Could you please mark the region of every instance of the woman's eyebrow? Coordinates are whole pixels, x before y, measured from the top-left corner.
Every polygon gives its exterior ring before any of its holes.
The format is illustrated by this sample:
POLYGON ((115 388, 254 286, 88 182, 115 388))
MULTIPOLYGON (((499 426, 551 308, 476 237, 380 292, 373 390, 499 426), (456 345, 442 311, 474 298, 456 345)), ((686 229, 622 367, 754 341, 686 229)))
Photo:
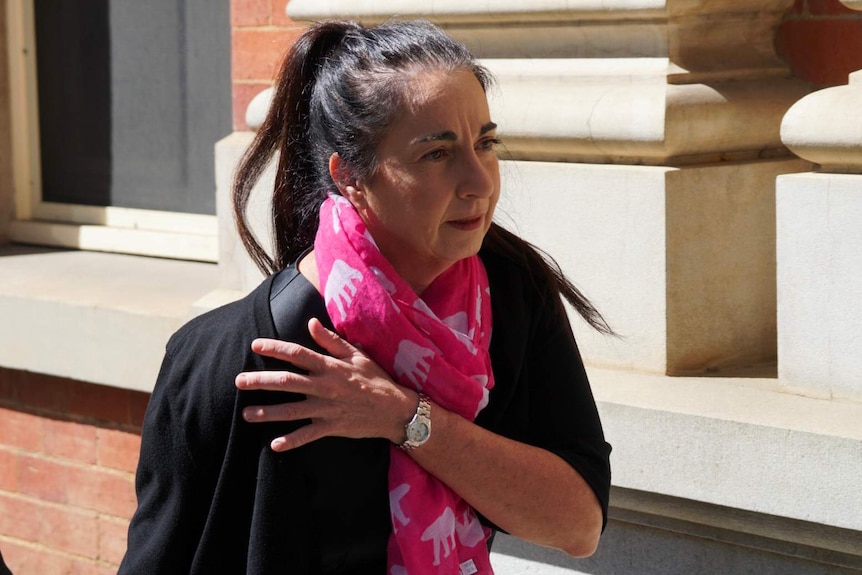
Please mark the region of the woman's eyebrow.
POLYGON ((437 132, 415 138, 411 140, 410 144, 424 143, 434 141, 457 141, 457 136, 453 131, 447 130, 445 131, 437 132))
MULTIPOLYGON (((446 131, 437 132, 423 136, 421 136, 411 140, 410 144, 424 143, 434 141, 457 141, 457 136, 452 130, 444 130, 446 131)), ((493 122, 489 122, 481 127, 478 135, 481 136, 497 128, 497 124, 493 122)))
POLYGON ((484 125, 483 125, 481 129, 480 128, 479 136, 481 136, 489 132, 497 129, 497 124, 493 122, 490 122, 484 125))

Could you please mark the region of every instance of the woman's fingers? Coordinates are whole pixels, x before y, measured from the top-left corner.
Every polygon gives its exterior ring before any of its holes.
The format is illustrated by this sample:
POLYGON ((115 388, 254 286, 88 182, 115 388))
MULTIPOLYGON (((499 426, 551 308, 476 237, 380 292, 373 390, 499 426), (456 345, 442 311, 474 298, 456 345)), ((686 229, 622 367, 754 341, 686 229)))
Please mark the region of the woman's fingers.
MULTIPOLYGON (((296 343, 266 338, 258 338, 253 341, 251 345, 253 351, 260 355, 285 361, 308 371, 319 371, 326 368, 326 356, 296 343)), ((356 348, 336 333, 328 329, 316 318, 312 318, 308 323, 309 332, 315 342, 319 345, 334 358, 343 359, 349 358, 357 352, 356 348)))
POLYGON ((252 344, 252 350, 261 355, 286 361, 308 373, 304 374, 287 371, 261 371, 240 373, 236 378, 236 387, 241 390, 261 390, 300 393, 307 397, 303 400, 275 405, 247 407, 242 415, 248 422, 311 421, 289 434, 273 440, 272 449, 279 451, 289 450, 327 436, 360 438, 367 437, 399 438, 403 432, 403 421, 415 408, 415 400, 394 382, 386 372, 354 346, 332 331, 325 328, 319 320, 311 319, 308 323, 309 334, 325 353, 318 353, 299 344, 270 339, 257 339, 252 344))
POLYGON ((272 450, 278 452, 287 451, 305 445, 332 434, 326 431, 324 424, 311 424, 302 427, 291 433, 274 439, 270 445, 272 450))
POLYGON ((325 366, 326 358, 325 356, 299 344, 280 340, 263 338, 254 339, 251 345, 252 351, 260 355, 277 359, 290 363, 299 368, 309 371, 318 371, 325 366))
POLYGON ((333 410, 330 403, 313 398, 303 400, 271 405, 251 406, 244 408, 242 413, 245 420, 254 423, 268 422, 310 420, 331 417, 333 410))
POLYGON ((300 401, 276 405, 252 406, 244 408, 242 414, 244 419, 251 423, 295 421, 310 420, 310 422, 290 433, 272 440, 271 447, 274 451, 285 451, 296 448, 319 439, 333 434, 332 425, 327 417, 332 410, 326 403, 312 398, 300 401))
POLYGON ((314 341, 334 357, 341 359, 347 358, 355 354, 356 348, 337 334, 328 329, 316 318, 311 318, 308 323, 308 330, 314 341))
POLYGON ((326 388, 319 383, 315 384, 309 376, 285 371, 256 371, 254 372, 243 372, 236 376, 235 384, 239 390, 261 390, 299 393, 309 395, 324 395, 326 388))

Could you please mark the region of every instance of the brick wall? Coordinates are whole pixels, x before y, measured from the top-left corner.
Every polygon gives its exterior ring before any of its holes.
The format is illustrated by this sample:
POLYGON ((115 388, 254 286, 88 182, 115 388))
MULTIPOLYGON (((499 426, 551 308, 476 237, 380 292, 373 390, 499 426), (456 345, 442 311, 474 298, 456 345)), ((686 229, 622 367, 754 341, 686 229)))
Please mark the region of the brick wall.
POLYGON ((778 52, 790 66, 795 75, 819 87, 847 84, 849 72, 862 69, 862 12, 848 9, 837 0, 797 0, 776 33, 776 45, 778 52))
POLYGON ((140 444, 140 429, 149 394, 107 387, 26 372, 0 369, 0 548, 13 573, 49 575, 70 573, 99 575, 115 573, 125 550, 128 522, 135 508, 134 475, 140 444))
POLYGON ((245 120, 245 111, 252 98, 271 84, 283 54, 301 32, 304 27, 293 22, 286 14, 286 6, 289 0, 231 0, 232 56, 233 124, 236 131, 248 130, 245 120))

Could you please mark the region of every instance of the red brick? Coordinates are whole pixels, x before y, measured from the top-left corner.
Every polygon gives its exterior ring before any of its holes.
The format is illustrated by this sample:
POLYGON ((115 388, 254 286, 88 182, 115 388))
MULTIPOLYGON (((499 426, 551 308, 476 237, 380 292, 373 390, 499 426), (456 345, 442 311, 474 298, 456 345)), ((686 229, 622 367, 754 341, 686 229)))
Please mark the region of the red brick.
POLYGON ((99 534, 99 560, 112 564, 117 565, 121 562, 127 546, 127 536, 129 521, 111 519, 100 517, 98 526, 99 534))
POLYGON ((805 0, 795 0, 792 8, 787 13, 794 14, 802 14, 805 10, 805 0))
POLYGON ((40 546, 30 546, 4 541, 3 546, 3 556, 11 571, 17 575, 21 574, 26 575, 32 574, 45 575, 93 575, 99 567, 93 562, 81 560, 63 553, 58 553, 40 546))
POLYGON ((299 25, 288 16, 286 8, 289 3, 289 0, 271 0, 271 4, 272 24, 278 26, 294 27, 299 25))
POLYGON ((69 385, 75 385, 75 381, 42 374, 27 372, 21 372, 22 376, 20 386, 18 390, 18 399, 21 405, 42 412, 65 413, 67 409, 67 393, 69 385))
POLYGON ((16 492, 18 490, 17 473, 17 455, 14 453, 0 446, 0 491, 16 492))
POLYGON ((133 474, 106 470, 95 467, 74 467, 69 469, 68 504, 84 509, 92 510, 125 519, 130 518, 136 507, 136 499, 134 489, 134 478, 133 474))
POLYGON ((44 452, 48 455, 89 464, 96 463, 96 445, 97 429, 92 426, 68 421, 45 419, 43 423, 44 435, 44 452))
POLYGON ((786 21, 779 28, 776 38, 777 51, 788 63, 794 74, 805 80, 821 86, 843 85, 847 83, 849 73, 862 68, 862 20, 827 20, 786 21))
POLYGON ((128 395, 129 405, 129 423, 133 429, 135 429, 139 432, 141 430, 146 410, 150 397, 150 393, 130 391, 128 395))
POLYGON ((232 79, 237 80, 249 80, 264 83, 270 82, 274 76, 286 50, 292 43, 298 35, 298 30, 251 30, 235 29, 232 33, 232 79))
POLYGON ((245 119, 247 107, 253 98, 262 91, 270 87, 272 84, 258 83, 233 83, 233 123, 235 131, 246 131, 249 129, 245 119))
POLYGON ((231 22, 231 26, 235 27, 240 26, 257 26, 268 25, 270 22, 270 7, 269 0, 231 0, 230 6, 231 22))
POLYGON ((129 395, 127 390, 80 382, 76 382, 69 386, 68 407, 70 414, 102 421, 124 424, 130 423, 129 404, 129 395))
POLYGON ((40 543, 55 550, 71 553, 95 560, 98 555, 98 521, 95 513, 59 507, 48 509, 42 509, 41 534, 40 543))
POLYGON ((97 439, 96 462, 101 466, 134 473, 136 470, 140 449, 141 438, 138 434, 108 429, 97 429, 96 434, 97 439))
POLYGON ((860 13, 852 10, 843 5, 839 0, 808 0, 808 10, 811 15, 847 15, 854 14, 859 15, 860 13))
MULTIPOLYGON (((15 496, 0 494, 0 535, 14 538, 33 543, 37 543, 41 540, 42 508, 36 501, 15 496)), ((4 559, 6 554, 4 549, 4 559)))
POLYGON ((0 403, 7 404, 14 404, 17 400, 17 383, 20 378, 20 372, 16 370, 12 370, 4 368, 0 368, 0 403))
POLYGON ((42 448, 42 419, 37 416, 10 409, 0 408, 0 445, 14 447, 33 452, 39 452, 42 448))
POLYGON ((18 456, 18 487, 20 493, 40 499, 57 503, 65 503, 67 499, 67 487, 69 487, 69 472, 71 468, 64 464, 41 457, 25 456, 18 456))

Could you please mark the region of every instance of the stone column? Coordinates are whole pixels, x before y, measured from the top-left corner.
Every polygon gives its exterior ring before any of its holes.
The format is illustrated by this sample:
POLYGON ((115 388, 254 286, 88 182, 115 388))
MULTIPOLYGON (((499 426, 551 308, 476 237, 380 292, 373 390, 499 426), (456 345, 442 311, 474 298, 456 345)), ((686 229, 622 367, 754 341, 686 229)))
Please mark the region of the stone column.
MULTIPOLYGON (((818 165, 816 171, 778 177, 777 188, 778 351, 779 383, 790 390, 827 398, 849 398, 862 401, 862 382, 859 370, 862 345, 862 74, 862 70, 851 73, 848 85, 824 89, 806 96, 790 108, 781 125, 782 140, 797 155, 818 165)), ((845 1, 848 7, 862 11, 862 3, 845 1)))

